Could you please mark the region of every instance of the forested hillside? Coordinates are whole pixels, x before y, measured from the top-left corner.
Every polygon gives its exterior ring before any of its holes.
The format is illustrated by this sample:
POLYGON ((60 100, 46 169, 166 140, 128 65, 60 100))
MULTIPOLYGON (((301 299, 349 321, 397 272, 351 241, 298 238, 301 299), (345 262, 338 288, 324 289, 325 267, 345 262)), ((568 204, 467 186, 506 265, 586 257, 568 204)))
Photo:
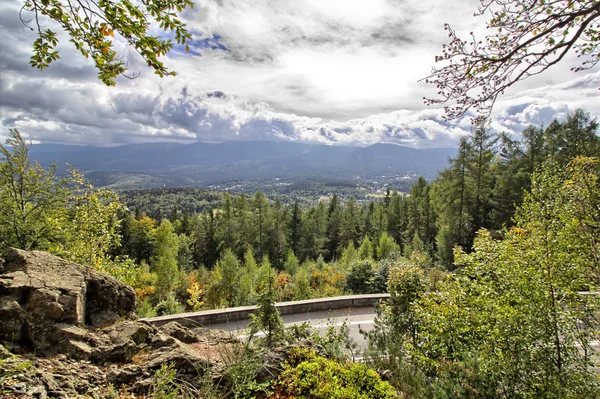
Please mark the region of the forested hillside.
POLYGON ((264 182, 273 184, 280 181, 293 183, 304 180, 319 181, 384 181, 392 183, 405 176, 422 175, 431 179, 445 167, 447 158, 455 152, 454 148, 415 149, 391 144, 378 144, 367 147, 311 144, 292 142, 248 141, 228 141, 221 143, 207 143, 199 142, 188 144, 166 143, 150 143, 108 147, 56 145, 33 145, 30 150, 30 157, 45 166, 57 163, 59 174, 64 172, 66 163, 83 172, 99 186, 108 186, 112 189, 175 187, 198 187, 217 186, 221 188, 236 187, 249 190, 264 182))
MULTIPOLYGON (((599 387, 588 370, 597 360, 589 355, 597 329, 598 296, 576 294, 595 291, 598 287, 600 176, 599 162, 600 144, 596 121, 580 109, 564 121, 526 129, 519 140, 497 133, 480 123, 461 141, 457 154, 432 183, 421 177, 406 194, 390 191, 375 201, 340 200, 337 195, 311 206, 270 200, 260 190, 251 196, 201 190, 187 191, 188 202, 159 213, 138 200, 133 209, 123 206, 114 192, 93 187, 80 173, 71 170, 69 178, 57 179, 53 168, 46 169, 28 159, 28 148, 17 131, 12 131, 0 165, 0 245, 48 251, 112 274, 136 288, 139 315, 147 316, 223 307, 359 293, 391 292, 391 302, 382 309, 375 330, 369 334, 371 344, 368 358, 374 365, 394 370, 395 385, 417 398, 433 397, 437 389, 456 397, 469 397, 468 392, 487 392, 488 398, 505 389, 515 389, 528 398, 536 392, 581 392, 575 396, 540 396, 545 397, 594 397, 599 387), (541 378, 553 387, 536 387, 541 378)), ((157 194, 171 203, 179 191, 160 190, 157 194)), ((157 200, 149 190, 148 203, 157 200)))

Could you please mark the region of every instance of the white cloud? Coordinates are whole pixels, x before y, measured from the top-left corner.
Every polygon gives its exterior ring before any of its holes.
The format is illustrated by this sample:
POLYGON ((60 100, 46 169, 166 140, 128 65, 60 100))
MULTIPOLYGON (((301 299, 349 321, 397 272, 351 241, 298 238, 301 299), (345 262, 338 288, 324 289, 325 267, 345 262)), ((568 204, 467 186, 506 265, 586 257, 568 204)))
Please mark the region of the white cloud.
MULTIPOLYGON (((89 61, 76 54, 65 36, 61 36, 61 60, 42 73, 29 67, 28 60, 34 35, 18 22, 19 0, 0 5, 0 29, 5 45, 0 56, 0 124, 3 128, 16 126, 38 141, 69 142, 103 145, 140 141, 258 139, 293 140, 330 143, 369 144, 382 141, 424 147, 452 146, 472 128, 467 118, 450 123, 442 121, 443 110, 425 108, 421 97, 435 94, 434 88, 417 81, 427 75, 446 38, 442 23, 448 22, 461 33, 482 32, 484 20, 471 17, 480 1, 474 0, 447 2, 436 0, 300 0, 292 2, 264 0, 198 0, 194 9, 183 14, 194 33, 193 56, 177 50, 165 62, 180 74, 173 78, 160 79, 153 74, 133 51, 120 43, 131 68, 142 73, 137 80, 119 79, 117 87, 107 88, 99 82, 89 61), (213 47, 220 43, 229 50, 207 48, 207 37, 213 47)), ((600 117, 600 71, 574 74, 567 71, 575 60, 571 58, 545 74, 511 88, 496 104, 493 126, 499 130, 507 129, 518 133, 529 124, 545 124, 577 108, 583 108, 600 117)))

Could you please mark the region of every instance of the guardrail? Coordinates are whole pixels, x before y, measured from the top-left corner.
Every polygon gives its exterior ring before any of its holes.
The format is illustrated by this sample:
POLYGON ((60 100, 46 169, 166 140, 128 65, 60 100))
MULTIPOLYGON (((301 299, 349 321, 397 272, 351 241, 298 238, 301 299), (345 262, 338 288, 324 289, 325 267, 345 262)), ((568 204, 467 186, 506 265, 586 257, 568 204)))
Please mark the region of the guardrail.
MULTIPOLYGON (((275 304, 281 315, 297 314, 348 308, 374 307, 378 302, 389 299, 390 294, 370 294, 366 295, 343 296, 288 302, 283 302, 275 304)), ((209 310, 205 311, 162 316, 151 318, 141 319, 154 325, 159 326, 175 321, 187 327, 207 326, 224 323, 248 319, 250 314, 256 310, 256 306, 239 307, 209 310)))

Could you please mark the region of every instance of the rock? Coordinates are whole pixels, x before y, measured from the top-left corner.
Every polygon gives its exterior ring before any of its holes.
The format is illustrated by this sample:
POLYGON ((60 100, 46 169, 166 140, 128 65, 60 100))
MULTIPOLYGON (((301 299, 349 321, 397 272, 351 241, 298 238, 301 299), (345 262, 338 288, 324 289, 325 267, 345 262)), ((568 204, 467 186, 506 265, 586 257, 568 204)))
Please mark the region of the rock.
POLYGON ((136 321, 125 321, 102 331, 111 341, 100 346, 92 358, 97 362, 114 362, 123 363, 131 361, 133 356, 148 345, 152 337, 159 332, 156 328, 148 324, 136 321))
POLYGON ((204 368, 210 368, 210 362, 186 345, 178 341, 174 346, 168 347, 162 347, 155 350, 149 355, 146 366, 149 370, 155 370, 159 368, 164 364, 170 363, 173 364, 178 373, 185 374, 192 373, 201 374, 204 368))
MULTIPOLYGON (((6 252, 0 270, 0 319, 4 321, 0 327, 0 340, 7 342, 16 341, 39 351, 56 352, 55 344, 60 346, 65 339, 57 325, 91 326, 100 328, 108 326, 122 319, 130 319, 134 317, 135 303, 135 293, 132 288, 105 274, 75 263, 67 261, 45 252, 37 251, 25 251, 9 248, 6 252)), ((87 352, 88 341, 78 339, 73 346, 87 352)))
MULTIPOLYGON (((169 323, 160 329, 144 321, 134 321, 135 295, 133 289, 106 275, 75 263, 66 261, 44 252, 9 249, 5 256, 6 261, 0 260, 0 360, 0 377, 10 376, 9 397, 57 398, 108 397, 123 384, 128 386, 127 390, 133 394, 146 394, 153 385, 156 371, 166 364, 173 364, 179 380, 190 386, 200 387, 206 372, 212 378, 218 378, 213 372, 219 362, 206 348, 239 343, 232 334, 201 329, 191 330, 176 323, 169 323)), ((279 356, 268 361, 280 361, 279 356)))
POLYGON ((132 364, 124 367, 118 367, 110 369, 106 374, 107 380, 114 385, 130 384, 144 376, 148 377, 142 367, 136 364, 132 364))
POLYGON ((89 324, 101 328, 113 324, 120 319, 131 319, 135 318, 136 297, 135 292, 132 288, 126 285, 106 274, 98 272, 90 268, 86 268, 87 276, 86 312, 89 324))
POLYGON ((25 313, 21 308, 18 302, 14 299, 10 297, 0 297, 0 320, 3 320, 0 324, 0 337, 8 340, 9 336, 11 341, 19 341, 23 338, 22 334, 22 330, 25 320, 25 313))
POLYGON ((199 339, 196 333, 176 322, 171 322, 159 327, 161 331, 167 335, 177 339, 182 342, 189 344, 199 342, 199 339))
POLYGON ((30 397, 37 397, 41 399, 43 399, 47 398, 47 394, 46 390, 43 386, 39 385, 37 385, 27 390, 26 395, 30 397))
POLYGON ((392 371, 388 369, 380 370, 378 368, 377 372, 383 381, 390 381, 393 377, 393 373, 392 371))
POLYGON ((215 330, 209 329, 205 327, 197 327, 192 329, 192 332, 198 337, 199 341, 203 342, 228 343, 239 343, 239 338, 235 336, 235 334, 229 331, 221 330, 215 330))
POLYGON ((286 347, 281 348, 274 348, 264 354, 263 359, 263 364, 258 368, 256 376, 256 381, 262 382, 276 378, 280 373, 282 369, 282 365, 287 358, 287 354, 290 348, 286 347))

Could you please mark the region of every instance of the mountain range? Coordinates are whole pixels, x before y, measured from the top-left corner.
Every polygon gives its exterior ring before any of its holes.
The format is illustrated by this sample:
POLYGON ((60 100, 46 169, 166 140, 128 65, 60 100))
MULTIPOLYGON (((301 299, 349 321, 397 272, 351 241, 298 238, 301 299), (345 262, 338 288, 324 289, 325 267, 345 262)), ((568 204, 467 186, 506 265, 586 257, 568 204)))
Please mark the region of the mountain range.
POLYGON ((99 186, 109 186, 117 180, 132 179, 142 186, 204 186, 216 183, 237 180, 306 179, 375 179, 383 177, 418 175, 433 178, 448 165, 448 157, 456 156, 456 148, 417 149, 390 144, 377 144, 366 147, 336 146, 287 142, 257 141, 229 141, 220 143, 197 142, 189 144, 167 143, 154 143, 132 144, 114 147, 105 147, 41 144, 32 145, 29 151, 30 158, 37 160, 42 165, 56 164, 60 174, 66 170, 66 163, 82 172, 99 186))

